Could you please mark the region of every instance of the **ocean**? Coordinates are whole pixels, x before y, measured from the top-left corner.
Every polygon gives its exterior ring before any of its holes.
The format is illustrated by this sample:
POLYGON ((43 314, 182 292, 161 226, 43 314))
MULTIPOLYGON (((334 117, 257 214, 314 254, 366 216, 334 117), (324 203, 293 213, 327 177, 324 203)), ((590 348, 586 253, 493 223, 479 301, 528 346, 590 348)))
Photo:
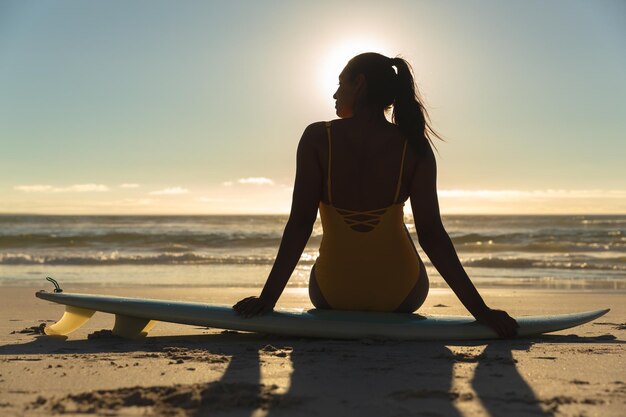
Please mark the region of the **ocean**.
MULTIPOLYGON (((146 285, 228 287, 262 287, 274 261, 287 219, 286 215, 216 216, 62 216, 0 215, 0 285, 49 285, 42 280, 49 275, 64 283, 76 283, 110 285, 146 285)), ((533 216, 453 215, 442 218, 463 264, 477 286, 527 286, 543 288, 581 288, 626 289, 626 216, 533 216)), ((307 288, 310 269, 317 256, 322 233, 319 219, 289 284, 290 287, 307 288)), ((412 218, 407 215, 405 222, 427 267, 432 287, 447 286, 418 245, 412 218)))

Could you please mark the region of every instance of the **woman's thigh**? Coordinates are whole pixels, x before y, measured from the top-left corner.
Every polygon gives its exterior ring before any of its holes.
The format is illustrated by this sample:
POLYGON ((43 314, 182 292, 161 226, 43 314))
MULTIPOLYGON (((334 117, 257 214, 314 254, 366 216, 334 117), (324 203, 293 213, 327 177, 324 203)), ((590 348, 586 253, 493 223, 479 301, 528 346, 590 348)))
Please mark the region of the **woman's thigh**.
POLYGON ((412 313, 418 309, 424 302, 427 296, 429 289, 429 282, 426 270, 424 265, 420 258, 419 262, 420 264, 420 274, 416 283, 410 292, 400 305, 395 311, 401 313, 412 313))
POLYGON ((315 273, 315 265, 313 265, 310 275, 309 286, 309 296, 312 303, 316 308, 321 309, 332 309, 328 303, 325 299, 318 285, 315 273))

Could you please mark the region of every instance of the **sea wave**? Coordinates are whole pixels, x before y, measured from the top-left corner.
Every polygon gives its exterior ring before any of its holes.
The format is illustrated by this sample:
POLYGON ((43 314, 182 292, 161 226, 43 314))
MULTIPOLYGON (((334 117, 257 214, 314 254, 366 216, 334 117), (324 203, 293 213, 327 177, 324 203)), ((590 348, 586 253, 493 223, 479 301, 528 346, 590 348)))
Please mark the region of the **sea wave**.
POLYGON ((16 253, 0 254, 0 265, 74 265, 87 266, 110 265, 200 265, 219 264, 264 265, 273 263, 274 258, 259 256, 210 256, 191 253, 168 253, 148 255, 122 255, 116 252, 108 253, 91 254, 67 256, 57 255, 37 255, 22 253, 16 253))
MULTIPOLYGON (((29 251, 35 249, 66 249, 71 251, 88 249, 106 251, 124 251, 145 250, 155 252, 173 252, 181 254, 199 251, 203 249, 278 248, 282 238, 281 230, 270 232, 261 232, 234 230, 230 232, 196 233, 184 231, 151 232, 136 232, 82 233, 68 231, 49 234, 45 233, 0 234, 0 250, 9 251, 29 251)), ((581 233, 557 234, 553 232, 542 234, 516 233, 499 234, 481 233, 468 233, 452 235, 452 240, 459 251, 484 252, 523 252, 546 253, 589 252, 611 251, 626 252, 626 238, 619 229, 598 233, 581 233)), ((320 247, 321 233, 314 233, 309 239, 308 246, 320 247)))
POLYGON ((585 219, 581 220, 581 224, 586 225, 605 226, 626 225, 626 218, 605 218, 589 219, 585 219))
POLYGON ((10 235, 0 235, 0 249, 21 248, 74 248, 104 246, 128 248, 145 247, 151 248, 158 247, 174 247, 178 245, 182 247, 214 248, 227 247, 255 247, 276 246, 280 244, 281 235, 277 233, 240 232, 234 231, 229 233, 208 233, 204 234, 192 233, 112 233, 90 234, 39 234, 35 233, 10 235))
POLYGON ((595 270, 618 271, 626 271, 626 257, 614 257, 598 259, 582 259, 574 260, 560 259, 556 260, 536 259, 520 257, 484 257, 482 258, 472 258, 463 260, 463 265, 467 267, 497 268, 504 269, 551 269, 574 270, 595 270))
POLYGON ((626 242, 621 241, 605 242, 563 241, 549 241, 543 242, 539 241, 535 242, 533 241, 519 244, 507 243, 499 243, 489 240, 487 241, 481 241, 469 242, 462 244, 454 244, 459 251, 480 252, 498 253, 499 252, 521 252, 544 253, 560 253, 562 254, 576 252, 626 252, 626 242))
MULTIPOLYGON (((65 265, 88 266, 134 265, 273 265, 275 256, 214 255, 191 253, 123 254, 116 252, 101 253, 96 253, 67 255, 60 255, 17 253, 10 253, 0 254, 0 265, 65 265)), ((584 256, 571 258, 566 257, 554 259, 536 258, 520 256, 487 256, 485 257, 463 257, 462 262, 464 266, 470 267, 510 269, 530 269, 593 270, 620 271, 626 271, 626 256, 614 256, 597 258, 584 256)), ((302 265, 313 265, 316 259, 316 255, 305 253, 298 262, 302 265)), ((427 259, 426 265, 431 266, 427 259)))

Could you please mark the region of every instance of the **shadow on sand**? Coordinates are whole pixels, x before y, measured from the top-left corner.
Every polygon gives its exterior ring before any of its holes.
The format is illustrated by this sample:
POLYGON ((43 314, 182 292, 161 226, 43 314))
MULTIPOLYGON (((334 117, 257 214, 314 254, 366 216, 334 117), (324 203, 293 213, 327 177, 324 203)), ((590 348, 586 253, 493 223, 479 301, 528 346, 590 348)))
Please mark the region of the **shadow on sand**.
MULTIPOLYGON (((350 341, 282 338, 247 333, 229 332, 220 334, 174 337, 151 337, 137 341, 109 339, 66 341, 40 336, 27 343, 0 346, 0 357, 9 362, 14 355, 87 355, 105 353, 146 353, 145 357, 171 358, 184 353, 188 362, 201 362, 209 356, 222 356, 230 360, 220 380, 191 385, 147 386, 81 394, 81 401, 89 401, 92 394, 91 402, 102 402, 103 396, 114 399, 123 406, 146 404, 161 412, 184 410, 189 416, 216 415, 249 416, 263 408, 269 416, 316 415, 327 413, 329 409, 341 415, 379 416, 463 416, 473 407, 480 407, 492 416, 510 415, 521 412, 537 416, 553 416, 555 409, 549 401, 538 399, 533 390, 519 373, 513 354, 516 350, 528 351, 534 343, 624 343, 623 341, 589 337, 547 335, 533 339, 476 343, 385 341, 372 340, 350 341), (282 388, 262 380, 262 367, 269 373, 282 372, 288 383, 282 388), (291 376, 282 368, 292 368, 291 376)), ((77 400, 75 395, 58 400, 63 407, 77 400)))

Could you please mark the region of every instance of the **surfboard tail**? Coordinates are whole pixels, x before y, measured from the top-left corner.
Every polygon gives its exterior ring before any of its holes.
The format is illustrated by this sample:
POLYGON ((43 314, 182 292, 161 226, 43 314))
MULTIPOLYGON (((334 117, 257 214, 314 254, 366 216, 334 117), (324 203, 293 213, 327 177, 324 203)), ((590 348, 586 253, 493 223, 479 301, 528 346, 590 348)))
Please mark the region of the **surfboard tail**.
MULTIPOLYGON (((83 326, 94 314, 95 310, 88 309, 70 306, 66 306, 65 311, 61 319, 52 325, 44 328, 45 334, 51 336, 66 336, 83 326)), ((139 318, 116 314, 115 317, 115 323, 112 332, 114 335, 126 338, 133 339, 145 337, 157 322, 153 320, 139 318)))
MULTIPOLYGON (((45 334, 49 336, 66 336, 82 327, 99 309, 92 309, 65 304, 65 310, 60 320, 53 324, 44 328, 45 334)), ((136 317, 129 315, 115 313, 115 323, 111 333, 124 338, 135 339, 145 337, 158 321, 149 319, 136 317)), ((36 297, 55 302, 63 303, 68 296, 67 294, 53 294, 42 291, 36 293, 36 297)))

